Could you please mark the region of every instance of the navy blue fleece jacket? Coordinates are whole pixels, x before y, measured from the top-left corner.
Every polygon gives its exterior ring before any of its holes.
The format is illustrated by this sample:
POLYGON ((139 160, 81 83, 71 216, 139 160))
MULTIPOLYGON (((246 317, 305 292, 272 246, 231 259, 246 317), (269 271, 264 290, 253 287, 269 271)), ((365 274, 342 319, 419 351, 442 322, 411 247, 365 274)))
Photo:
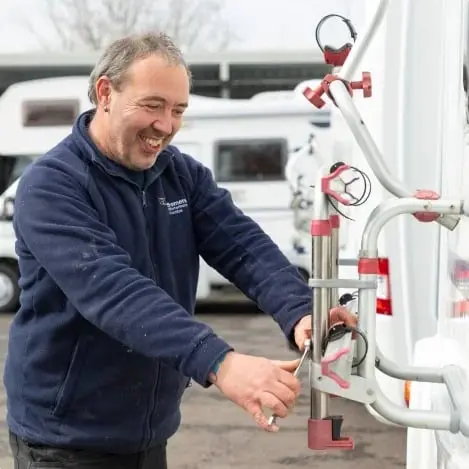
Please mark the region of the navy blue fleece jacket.
POLYGON ((207 376, 217 359, 232 348, 210 328, 193 317, 200 255, 270 314, 288 337, 294 325, 311 308, 310 292, 298 272, 257 225, 234 205, 229 193, 216 185, 209 170, 193 158, 170 145, 158 158, 154 167, 144 173, 127 170, 103 156, 90 139, 87 129, 92 112, 80 115, 71 134, 29 168, 22 177, 16 195, 14 220, 20 269, 21 307, 12 322, 4 378, 7 395, 8 426, 19 436, 38 443, 126 453, 145 449, 173 435, 180 423, 180 400, 190 378, 207 387, 207 376))

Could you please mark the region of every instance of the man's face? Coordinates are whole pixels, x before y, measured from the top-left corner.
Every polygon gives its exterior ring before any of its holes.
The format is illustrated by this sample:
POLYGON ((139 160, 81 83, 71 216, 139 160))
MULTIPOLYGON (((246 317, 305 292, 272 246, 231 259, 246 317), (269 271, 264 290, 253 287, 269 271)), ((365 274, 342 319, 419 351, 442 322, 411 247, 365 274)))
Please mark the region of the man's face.
POLYGON ((126 167, 136 170, 144 170, 152 167, 161 151, 168 146, 174 136, 181 126, 183 113, 188 105, 190 89, 189 77, 184 66, 171 64, 163 57, 155 53, 146 58, 136 61, 129 69, 126 78, 119 91, 111 89, 110 94, 108 120, 109 141, 107 146, 113 157, 126 167))

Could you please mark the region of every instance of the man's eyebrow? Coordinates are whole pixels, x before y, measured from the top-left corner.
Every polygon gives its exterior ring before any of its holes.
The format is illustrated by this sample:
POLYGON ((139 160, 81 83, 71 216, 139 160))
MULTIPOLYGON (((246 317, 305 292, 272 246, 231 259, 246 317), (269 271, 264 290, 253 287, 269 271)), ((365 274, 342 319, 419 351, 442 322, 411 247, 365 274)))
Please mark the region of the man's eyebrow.
MULTIPOLYGON (((164 98, 160 96, 156 95, 152 96, 149 96, 145 98, 145 101, 157 101, 163 103, 167 103, 167 100, 164 98)), ((188 107, 188 103, 186 102, 176 103, 176 107, 181 107, 186 108, 188 107)))

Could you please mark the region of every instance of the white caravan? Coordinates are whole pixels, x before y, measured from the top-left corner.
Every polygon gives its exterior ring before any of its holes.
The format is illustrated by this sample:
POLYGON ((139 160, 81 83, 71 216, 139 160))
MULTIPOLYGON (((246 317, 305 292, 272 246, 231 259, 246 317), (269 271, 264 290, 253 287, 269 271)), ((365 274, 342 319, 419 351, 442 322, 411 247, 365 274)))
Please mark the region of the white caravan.
MULTIPOLYGON (((290 151, 301 143, 305 134, 326 132, 329 124, 329 110, 315 110, 303 99, 295 99, 294 95, 279 94, 273 99, 263 94, 251 100, 231 100, 190 95, 190 106, 185 115, 183 126, 173 142, 179 148, 198 159, 211 169, 218 183, 229 190, 236 204, 263 227, 290 259, 306 274, 305 258, 291 248, 292 229, 289 190, 284 175, 284 165, 290 151)), ((4 175, 4 180, 0 182, 0 193, 9 188, 0 199, 0 204, 5 203, 0 225, 0 311, 8 311, 15 307, 18 297, 16 258, 12 228, 10 223, 16 185, 11 186, 29 163, 49 149, 68 134, 77 115, 91 106, 87 96, 88 78, 83 76, 42 79, 14 84, 0 97, 0 174, 4 175)), ((244 299, 242 295, 228 294, 223 287, 230 286, 229 282, 202 261, 198 292, 199 301, 209 300, 244 299)))
MULTIPOLYGON (((372 414, 382 421, 407 427, 407 469, 461 469, 469 467, 469 133, 467 86, 469 25, 467 0, 368 0, 363 4, 369 29, 358 32, 364 37, 359 47, 355 46, 340 73, 354 80, 361 80, 362 71, 371 72, 374 96, 364 100, 356 90, 353 97, 360 114, 355 114, 348 102, 344 88, 338 83, 330 85, 340 109, 332 108, 330 134, 315 148, 320 155, 358 167, 371 178, 372 193, 366 204, 346 211, 357 221, 349 223, 342 252, 358 259, 371 237, 373 222, 386 208, 374 212, 376 206, 386 201, 388 209, 396 197, 409 198, 419 190, 436 191, 443 201, 420 204, 428 211, 447 202, 446 211, 464 214, 455 227, 449 215, 439 220, 444 224, 419 222, 412 215, 401 215, 390 220, 380 232, 377 247, 383 261, 377 274, 361 273, 360 280, 375 277, 378 284, 375 319, 363 318, 361 326, 377 346, 376 357, 359 370, 359 379, 375 375, 380 391, 367 389, 368 397, 359 397, 360 388, 339 394, 364 403, 372 414), (374 27, 383 13, 385 17, 378 28, 374 27), (369 157, 381 153, 382 161, 369 157), (383 356, 394 361, 394 367, 383 356)), ((314 384, 313 389, 326 389, 326 384, 314 384)), ((359 300, 359 316, 361 306, 376 306, 359 300)))

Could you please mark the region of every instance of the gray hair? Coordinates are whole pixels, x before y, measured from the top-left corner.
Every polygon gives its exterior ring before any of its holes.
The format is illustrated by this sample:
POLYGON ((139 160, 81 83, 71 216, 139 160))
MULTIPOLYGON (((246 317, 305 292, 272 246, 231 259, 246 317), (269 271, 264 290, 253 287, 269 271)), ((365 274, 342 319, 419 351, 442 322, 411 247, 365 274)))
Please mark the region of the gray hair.
POLYGON ((131 35, 115 40, 106 48, 101 56, 98 60, 90 75, 88 91, 88 96, 92 104, 97 105, 96 84, 99 78, 104 75, 108 77, 113 85, 118 90, 125 80, 127 71, 136 60, 145 58, 152 54, 161 54, 170 64, 183 65, 186 69, 190 81, 192 81, 191 73, 181 51, 170 37, 163 33, 144 33, 146 34, 131 35))

